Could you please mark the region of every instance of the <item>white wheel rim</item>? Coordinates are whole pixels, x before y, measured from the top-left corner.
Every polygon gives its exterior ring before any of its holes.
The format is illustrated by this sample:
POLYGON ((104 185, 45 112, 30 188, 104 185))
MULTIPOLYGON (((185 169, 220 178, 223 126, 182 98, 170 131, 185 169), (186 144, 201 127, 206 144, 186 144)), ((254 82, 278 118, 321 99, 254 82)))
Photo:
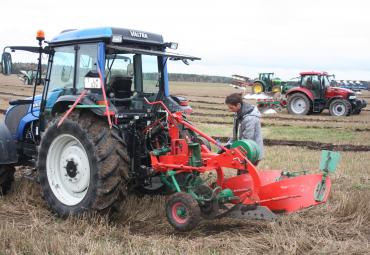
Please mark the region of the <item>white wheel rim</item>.
POLYGON ((345 105, 341 103, 336 103, 333 107, 333 111, 334 115, 339 116, 340 116, 344 115, 345 111, 345 105))
POLYGON ((53 141, 48 151, 46 163, 46 169, 48 181, 53 193, 60 202, 68 206, 73 206, 81 202, 85 196, 89 187, 90 177, 90 167, 87 154, 83 146, 77 138, 68 134, 62 134, 53 141))
POLYGON ((306 102, 303 98, 299 97, 298 98, 294 98, 292 102, 292 109, 294 113, 300 114, 304 112, 306 110, 307 106, 306 102))

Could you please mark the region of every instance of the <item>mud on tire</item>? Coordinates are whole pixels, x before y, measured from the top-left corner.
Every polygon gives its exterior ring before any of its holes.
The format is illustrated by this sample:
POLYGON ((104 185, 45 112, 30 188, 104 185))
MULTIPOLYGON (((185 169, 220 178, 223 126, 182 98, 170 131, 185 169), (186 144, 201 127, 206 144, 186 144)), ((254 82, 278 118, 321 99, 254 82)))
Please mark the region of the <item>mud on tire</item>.
POLYGON ((84 213, 101 212, 108 212, 117 207, 122 199, 126 194, 128 179, 128 163, 129 159, 127 154, 126 145, 119 136, 118 131, 113 128, 110 130, 106 120, 101 119, 90 112, 75 111, 66 119, 60 127, 57 127, 60 117, 50 122, 42 137, 38 155, 38 165, 40 182, 44 198, 52 211, 61 217, 67 217, 70 215, 80 215, 84 213), (77 192, 75 187, 79 187, 81 190, 77 192), (77 184, 73 182, 75 177, 77 180, 77 184), (57 143, 52 143, 60 141, 66 144, 57 143), (56 164, 52 163, 55 161, 61 161, 56 164), (86 164, 78 165, 82 162, 86 164), (85 181, 80 183, 81 179, 85 181), (82 160, 79 160, 79 155, 82 160))

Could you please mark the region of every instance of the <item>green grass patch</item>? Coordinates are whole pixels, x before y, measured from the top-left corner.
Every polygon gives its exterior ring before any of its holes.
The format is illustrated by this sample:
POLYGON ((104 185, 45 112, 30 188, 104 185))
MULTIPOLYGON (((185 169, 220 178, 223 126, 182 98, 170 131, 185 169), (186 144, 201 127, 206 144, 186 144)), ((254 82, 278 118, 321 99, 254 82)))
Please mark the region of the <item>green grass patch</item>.
POLYGON ((202 131, 208 135, 213 136, 224 136, 231 137, 232 135, 232 125, 224 125, 210 124, 193 122, 194 125, 202 131))
POLYGON ((321 142, 333 142, 335 143, 344 141, 349 142, 359 139, 358 134, 352 131, 347 130, 329 129, 320 129, 300 127, 273 126, 271 127, 264 127, 263 130, 264 138, 284 140, 314 141, 321 142))

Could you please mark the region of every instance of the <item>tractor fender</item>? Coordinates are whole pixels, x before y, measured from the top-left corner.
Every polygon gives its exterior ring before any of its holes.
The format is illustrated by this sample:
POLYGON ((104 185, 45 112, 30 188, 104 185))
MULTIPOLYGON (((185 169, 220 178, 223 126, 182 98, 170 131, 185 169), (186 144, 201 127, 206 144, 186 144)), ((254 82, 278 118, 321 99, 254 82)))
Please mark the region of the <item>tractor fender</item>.
POLYGON ((347 99, 340 96, 335 96, 337 97, 332 97, 327 100, 326 105, 328 108, 329 106, 334 100, 338 99, 342 99, 346 100, 347 99))
POLYGON ((308 89, 303 87, 296 87, 289 89, 286 93, 286 97, 288 97, 293 94, 297 93, 301 93, 305 94, 312 102, 314 100, 314 96, 312 92, 308 89))
POLYGON ((0 165, 4 165, 13 164, 18 162, 18 157, 16 144, 9 130, 4 121, 1 121, 0 124, 0 165))
POLYGON ((36 108, 33 112, 33 113, 30 112, 21 119, 18 126, 16 135, 16 139, 19 140, 23 140, 26 128, 31 122, 36 121, 39 119, 39 112, 40 114, 39 108, 36 108))
MULTIPOLYGON (((57 100, 52 108, 52 115, 54 116, 58 113, 62 113, 68 110, 69 109, 69 105, 71 105, 76 101, 79 96, 80 95, 66 95, 64 96, 60 96, 57 100)), ((105 108, 89 108, 88 110, 99 116, 104 116, 105 108)), ((86 97, 85 97, 80 101, 79 105, 96 105, 96 103, 90 99, 86 97)))

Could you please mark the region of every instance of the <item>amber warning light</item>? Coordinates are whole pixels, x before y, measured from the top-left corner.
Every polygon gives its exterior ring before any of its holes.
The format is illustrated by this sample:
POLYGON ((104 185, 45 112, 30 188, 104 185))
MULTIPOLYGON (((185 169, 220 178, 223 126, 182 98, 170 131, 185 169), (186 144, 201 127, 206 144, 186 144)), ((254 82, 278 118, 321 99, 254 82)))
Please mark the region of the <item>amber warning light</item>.
POLYGON ((38 30, 37 32, 36 39, 39 40, 44 40, 45 38, 45 34, 43 30, 38 30))

